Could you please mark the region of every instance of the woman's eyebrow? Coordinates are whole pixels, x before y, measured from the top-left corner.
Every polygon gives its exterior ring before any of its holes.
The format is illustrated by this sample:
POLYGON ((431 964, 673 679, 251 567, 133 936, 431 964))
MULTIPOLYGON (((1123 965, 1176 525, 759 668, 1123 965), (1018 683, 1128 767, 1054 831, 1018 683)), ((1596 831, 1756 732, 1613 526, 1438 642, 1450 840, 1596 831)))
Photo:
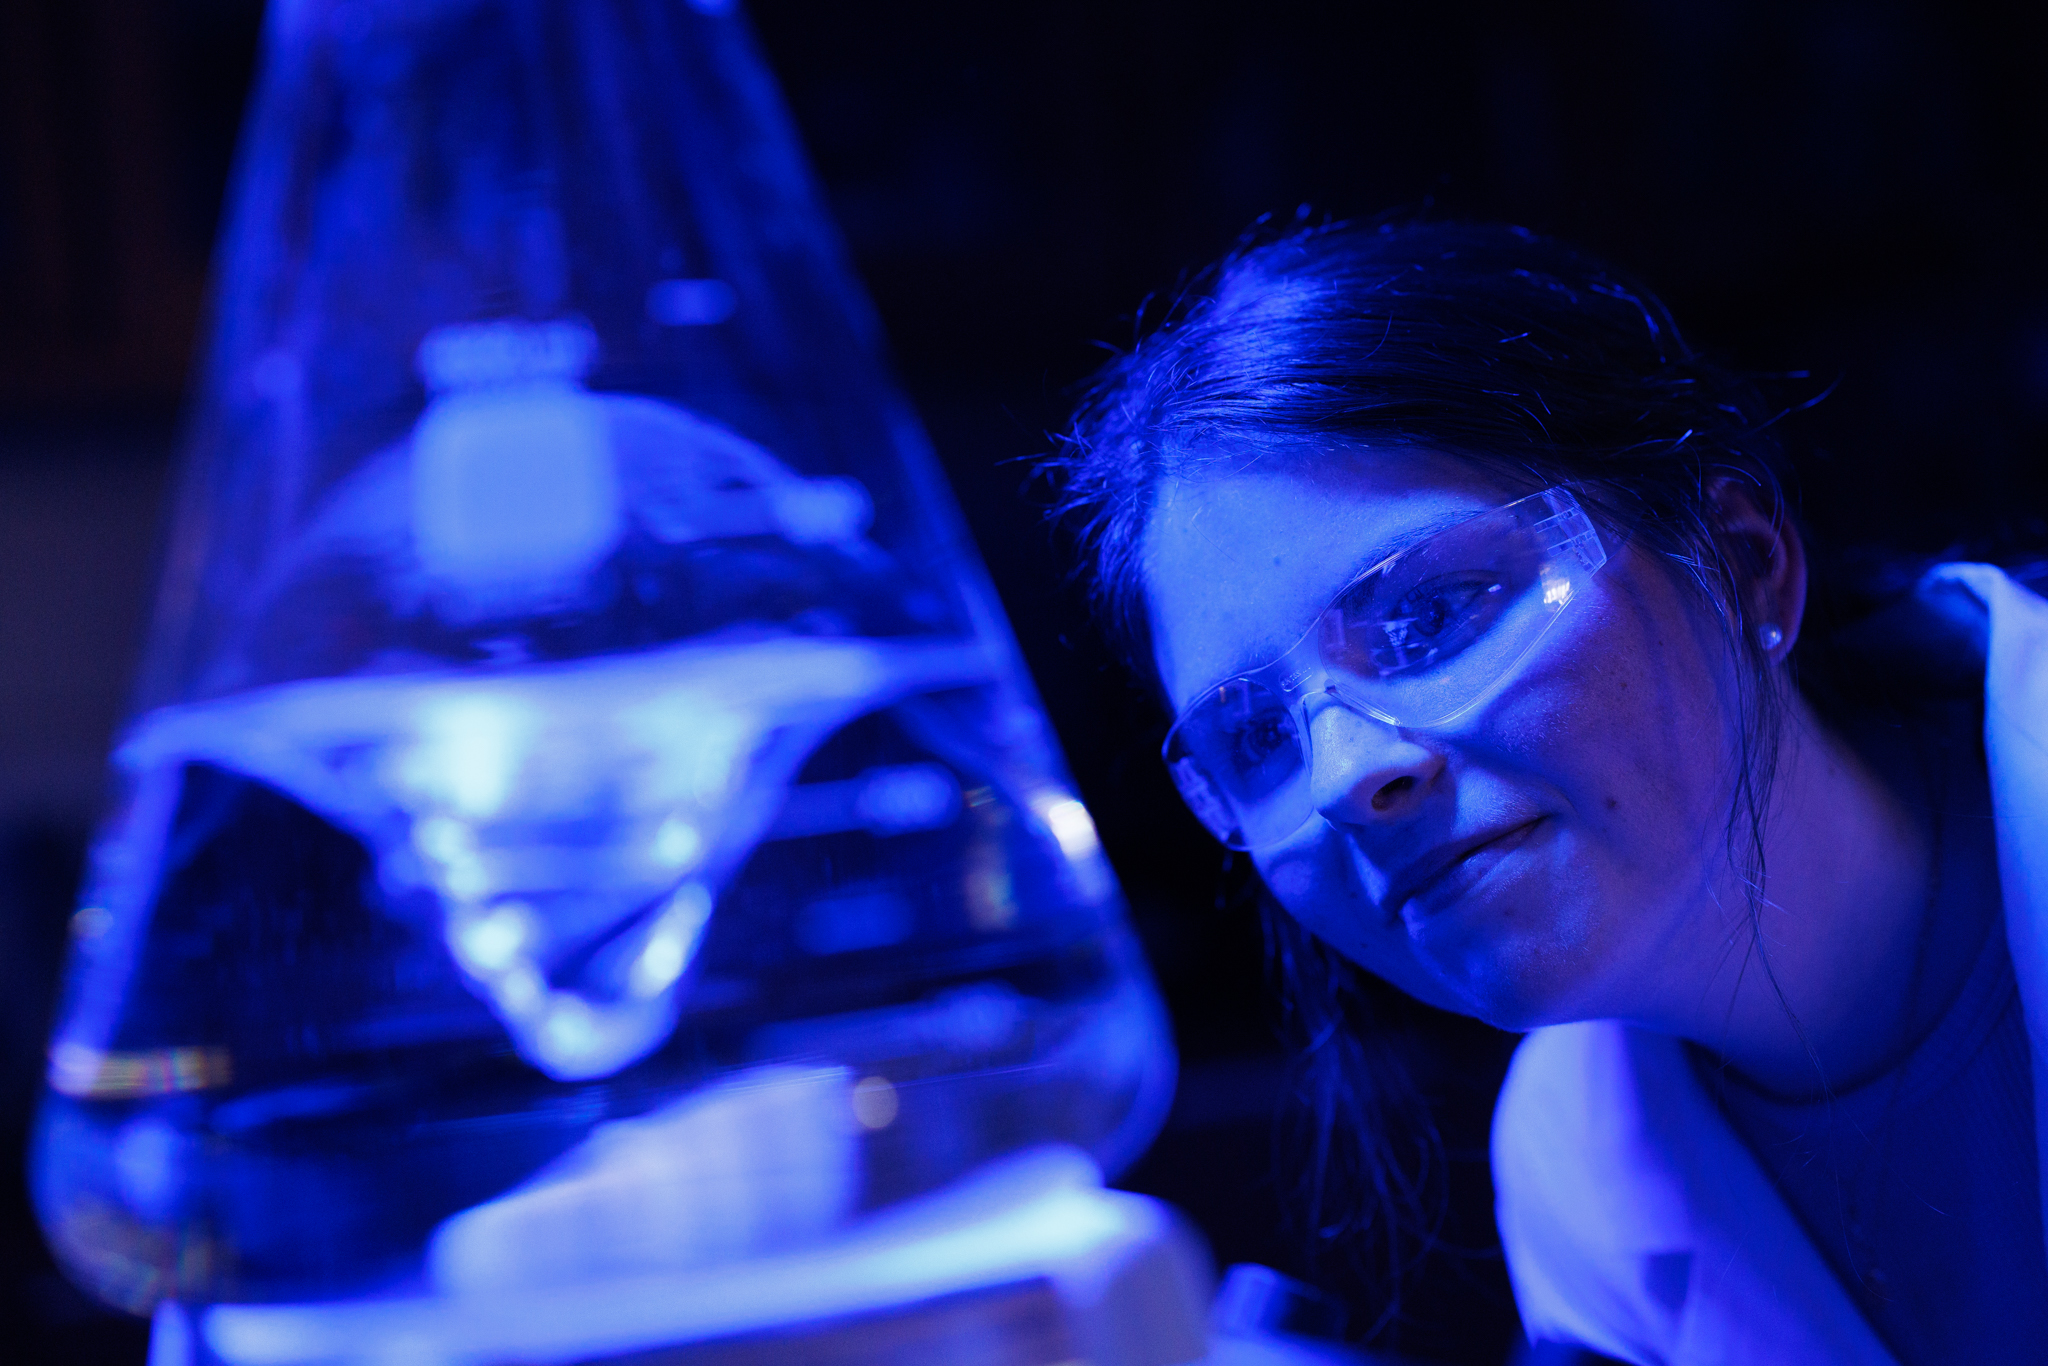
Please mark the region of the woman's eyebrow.
POLYGON ((1411 528, 1366 552, 1356 559, 1337 592, 1341 592, 1368 571, 1394 556, 1408 550, 1438 534, 1485 514, 1493 509, 1479 508, 1449 512, 1411 528))

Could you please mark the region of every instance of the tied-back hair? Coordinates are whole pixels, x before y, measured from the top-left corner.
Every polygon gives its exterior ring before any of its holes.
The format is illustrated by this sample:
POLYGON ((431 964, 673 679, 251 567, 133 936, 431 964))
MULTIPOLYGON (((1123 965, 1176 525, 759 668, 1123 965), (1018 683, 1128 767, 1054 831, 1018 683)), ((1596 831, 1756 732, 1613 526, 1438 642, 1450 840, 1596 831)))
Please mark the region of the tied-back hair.
MULTIPOLYGON (((1468 459, 1518 488, 1568 487, 1609 537, 1657 557, 1721 634, 1738 666, 1739 751, 1728 828, 1729 856, 1749 887, 1752 942, 1730 947, 1769 971, 1756 930, 1763 875, 1763 818, 1776 761, 1783 699, 1752 615, 1750 586, 1760 568, 1738 542, 1718 535, 1715 485, 1731 479, 1780 524, 1789 518, 1787 464, 1774 424, 1783 412, 1751 380, 1695 352, 1656 297, 1612 266, 1569 246, 1519 228, 1439 222, 1298 225, 1248 241, 1201 278, 1097 374, 1057 450, 1043 462, 1100 620, 1133 668, 1158 693, 1140 552, 1159 485, 1259 459, 1312 462, 1318 450, 1413 446, 1468 459)), ((1428 1236, 1444 1163, 1399 1058, 1377 1038, 1413 1008, 1316 942, 1268 901, 1269 937, 1302 1062, 1299 1092, 1317 1116, 1302 1184, 1312 1227, 1327 1239, 1370 1237, 1398 1274, 1404 1229, 1428 1236)))

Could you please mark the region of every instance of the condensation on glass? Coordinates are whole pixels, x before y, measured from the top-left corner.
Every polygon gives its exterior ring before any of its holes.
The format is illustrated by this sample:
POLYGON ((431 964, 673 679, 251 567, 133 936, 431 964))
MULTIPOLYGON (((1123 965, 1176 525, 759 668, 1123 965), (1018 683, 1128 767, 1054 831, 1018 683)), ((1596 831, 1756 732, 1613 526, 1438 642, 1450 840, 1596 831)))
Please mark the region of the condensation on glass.
POLYGON ((1116 1167, 1158 1124, 1173 1069, 1156 998, 1126 929, 1114 884, 921 433, 892 385, 781 108, 737 14, 707 0, 289 0, 274 7, 218 274, 213 330, 138 708, 113 757, 116 788, 81 903, 36 1138, 34 1195, 67 1271, 112 1303, 269 1301, 550 1283, 720 1261, 800 1244, 1022 1147, 1064 1141, 1116 1167))

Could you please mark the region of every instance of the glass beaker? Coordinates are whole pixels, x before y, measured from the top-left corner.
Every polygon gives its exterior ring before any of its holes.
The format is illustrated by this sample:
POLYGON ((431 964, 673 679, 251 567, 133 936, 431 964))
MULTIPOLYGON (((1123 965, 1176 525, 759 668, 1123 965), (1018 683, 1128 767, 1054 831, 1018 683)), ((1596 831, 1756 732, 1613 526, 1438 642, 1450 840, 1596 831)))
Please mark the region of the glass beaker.
POLYGON ((743 20, 719 0, 277 0, 218 264, 214 316, 150 649, 80 909, 32 1158, 36 1205, 66 1271, 116 1305, 270 1301, 610 1275, 745 1256, 811 1239, 1027 1145, 1070 1142, 1113 1169, 1151 1138, 1171 1089, 1171 1046, 1112 880, 921 432, 896 389, 743 20))

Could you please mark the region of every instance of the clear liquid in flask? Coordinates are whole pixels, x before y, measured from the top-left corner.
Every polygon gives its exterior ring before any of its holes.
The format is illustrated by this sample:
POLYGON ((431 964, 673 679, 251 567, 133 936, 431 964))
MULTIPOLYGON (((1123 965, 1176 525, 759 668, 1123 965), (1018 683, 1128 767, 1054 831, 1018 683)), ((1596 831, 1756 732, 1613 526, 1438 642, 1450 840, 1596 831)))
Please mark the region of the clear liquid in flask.
MULTIPOLYGON (((111 967, 85 977, 54 1048, 35 1190, 54 1243, 72 1271, 116 1303, 324 1298, 417 1281, 435 1227, 516 1187, 601 1129, 750 1068, 808 1062, 857 1078, 845 1214, 930 1188, 995 1155, 1040 1141, 1081 1141, 1114 1151, 1141 1091, 1157 1091, 1153 1000, 1126 987, 1132 957, 1083 810, 1014 755, 1020 713, 966 644, 779 638, 707 643, 488 674, 316 680, 145 717, 121 753, 134 795, 97 859, 99 899, 78 916, 79 951, 111 967), (884 1086, 886 1123, 858 1110, 884 1086)), ((762 1198, 795 1210, 790 1181, 813 1195, 756 1244, 827 1232, 832 1153, 799 1144, 784 1124, 749 1157, 762 1198)), ((675 1263, 735 1249, 716 1243, 657 1252, 675 1263)))

